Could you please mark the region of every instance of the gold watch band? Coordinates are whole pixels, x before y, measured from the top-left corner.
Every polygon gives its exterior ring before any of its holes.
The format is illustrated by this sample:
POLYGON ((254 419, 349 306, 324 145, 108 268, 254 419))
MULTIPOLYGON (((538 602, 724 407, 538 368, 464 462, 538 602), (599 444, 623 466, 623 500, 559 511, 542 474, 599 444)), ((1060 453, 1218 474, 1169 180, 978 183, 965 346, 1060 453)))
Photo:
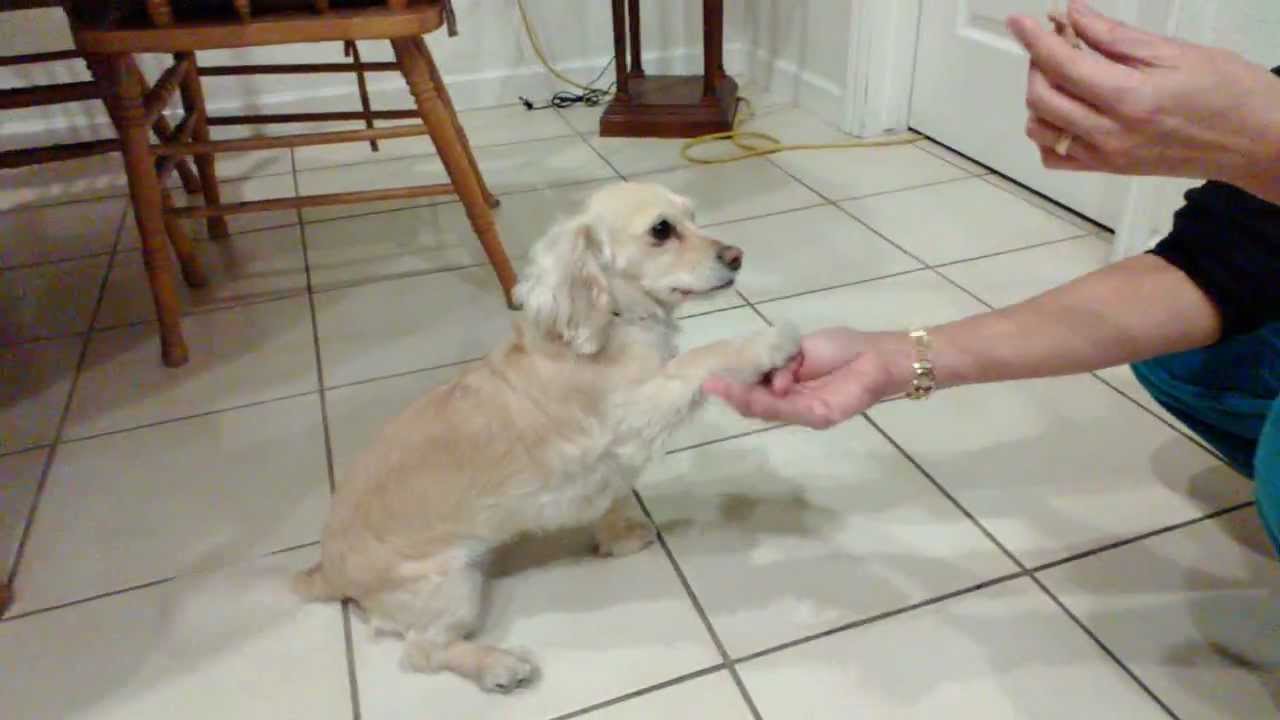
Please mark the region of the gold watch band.
POLYGON ((911 385, 905 396, 912 400, 923 400, 929 398, 936 388, 936 378, 933 365, 930 359, 931 341, 927 331, 923 329, 913 330, 909 335, 913 342, 915 355, 915 359, 912 364, 913 374, 911 385))

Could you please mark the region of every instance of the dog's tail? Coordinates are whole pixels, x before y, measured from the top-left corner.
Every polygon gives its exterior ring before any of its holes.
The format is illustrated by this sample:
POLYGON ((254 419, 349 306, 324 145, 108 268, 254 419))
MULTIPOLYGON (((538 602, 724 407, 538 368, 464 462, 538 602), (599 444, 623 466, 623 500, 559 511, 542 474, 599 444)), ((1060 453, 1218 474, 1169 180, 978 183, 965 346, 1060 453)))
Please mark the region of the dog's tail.
POLYGON ((317 563, 308 569, 295 575, 292 581, 292 588, 296 594, 309 601, 335 601, 343 599, 343 595, 330 587, 324 574, 321 563, 317 563))

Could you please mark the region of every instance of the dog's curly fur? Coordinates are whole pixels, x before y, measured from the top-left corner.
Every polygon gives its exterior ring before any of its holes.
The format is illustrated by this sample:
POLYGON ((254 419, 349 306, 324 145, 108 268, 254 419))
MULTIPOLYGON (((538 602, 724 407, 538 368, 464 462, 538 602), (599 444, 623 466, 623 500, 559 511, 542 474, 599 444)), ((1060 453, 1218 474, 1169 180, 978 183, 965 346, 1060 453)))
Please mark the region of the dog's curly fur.
POLYGON ((695 225, 691 202, 659 186, 619 182, 596 193, 580 214, 559 224, 535 245, 517 294, 524 307, 511 340, 455 380, 428 393, 391 422, 340 482, 323 538, 321 562, 295 578, 295 589, 310 599, 355 599, 376 625, 404 635, 403 664, 417 671, 451 670, 492 691, 509 691, 530 682, 536 671, 529 658, 467 639, 478 628, 485 558, 494 547, 522 534, 593 523, 600 554, 617 556, 638 551, 653 542, 654 530, 637 509, 631 490, 644 467, 661 452, 666 437, 699 403, 701 384, 715 373, 750 381, 787 362, 799 345, 793 330, 772 328, 745 338, 717 342, 676 356, 674 309, 686 298, 732 285, 742 252, 707 236, 695 225))

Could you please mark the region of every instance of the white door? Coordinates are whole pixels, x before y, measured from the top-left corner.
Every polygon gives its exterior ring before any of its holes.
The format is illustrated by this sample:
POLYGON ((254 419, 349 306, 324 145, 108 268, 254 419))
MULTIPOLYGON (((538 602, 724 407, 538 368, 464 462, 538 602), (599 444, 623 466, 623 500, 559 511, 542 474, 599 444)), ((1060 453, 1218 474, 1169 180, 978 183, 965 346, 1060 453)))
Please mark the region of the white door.
MULTIPOLYGON (((1131 214, 1136 181, 1115 176, 1048 171, 1042 168, 1037 150, 1024 136, 1027 54, 1004 27, 1005 18, 1016 12, 1044 19, 1052 6, 1065 7, 1048 0, 922 0, 910 115, 910 125, 971 157, 1102 224, 1119 230, 1131 214)), ((1163 32, 1170 24, 1177 0, 1094 0, 1096 9, 1138 26, 1163 32)))

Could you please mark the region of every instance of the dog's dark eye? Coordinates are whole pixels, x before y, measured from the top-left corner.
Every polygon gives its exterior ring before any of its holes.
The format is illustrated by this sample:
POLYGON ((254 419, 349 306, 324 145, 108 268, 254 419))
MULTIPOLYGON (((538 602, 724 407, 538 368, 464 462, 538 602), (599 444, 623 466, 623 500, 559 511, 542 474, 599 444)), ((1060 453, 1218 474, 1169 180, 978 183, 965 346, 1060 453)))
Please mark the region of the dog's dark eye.
POLYGON ((662 243, 670 239, 675 233, 675 227, 668 221, 664 219, 658 221, 650 230, 651 235, 657 243, 662 243))

